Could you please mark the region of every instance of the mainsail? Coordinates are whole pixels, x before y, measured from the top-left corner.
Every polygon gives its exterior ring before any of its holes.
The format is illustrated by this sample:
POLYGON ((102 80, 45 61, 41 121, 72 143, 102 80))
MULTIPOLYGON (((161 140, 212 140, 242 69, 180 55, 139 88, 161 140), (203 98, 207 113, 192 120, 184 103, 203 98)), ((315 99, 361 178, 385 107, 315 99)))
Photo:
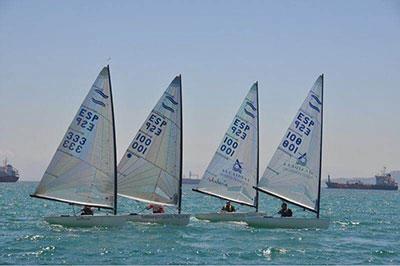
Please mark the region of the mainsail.
POLYGON ((320 181, 322 137, 323 87, 323 76, 321 75, 316 81, 289 127, 259 182, 257 189, 264 192, 292 203, 315 212, 319 212, 319 201, 320 181))
POLYGON ((258 109, 258 83, 254 83, 241 105, 239 109, 225 134, 219 146, 205 172, 198 186, 194 191, 203 193, 242 204, 256 207, 257 203, 256 191, 252 188, 257 185, 258 173, 258 109))
POLYGON ((42 198, 76 204, 108 208, 114 208, 115 157, 115 143, 114 120, 109 69, 108 66, 103 68, 90 90, 70 125, 37 188, 35 192, 32 196, 42 198))
POLYGON ((118 166, 118 185, 119 189, 118 194, 125 197, 144 202, 173 206, 180 204, 180 196, 182 169, 182 96, 181 77, 177 76, 170 84, 133 139, 118 166))

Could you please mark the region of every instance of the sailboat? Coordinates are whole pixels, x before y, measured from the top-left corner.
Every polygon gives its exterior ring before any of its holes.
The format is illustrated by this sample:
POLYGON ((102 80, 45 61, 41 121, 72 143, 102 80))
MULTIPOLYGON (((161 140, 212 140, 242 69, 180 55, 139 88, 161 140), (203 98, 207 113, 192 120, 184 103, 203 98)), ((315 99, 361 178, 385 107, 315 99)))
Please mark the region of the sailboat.
POLYGON ((72 205, 87 206, 108 209, 112 209, 114 215, 68 215, 45 217, 46 222, 70 226, 92 226, 96 225, 107 226, 119 225, 124 223, 124 218, 116 215, 117 211, 116 156, 116 145, 113 101, 109 66, 105 66, 101 71, 68 128, 36 190, 31 196, 38 198, 62 202, 72 205))
POLYGON ((258 81, 252 85, 252 86, 242 103, 234 118, 226 132, 219 146, 207 168, 197 188, 192 190, 201 193, 243 205, 255 208, 256 212, 227 212, 201 213, 193 215, 198 219, 207 220, 214 222, 225 221, 240 221, 249 216, 263 215, 258 210, 258 192, 252 188, 258 184, 259 140, 259 118, 258 95, 258 81))
POLYGON ((323 74, 317 79, 294 118, 267 167, 258 185, 255 189, 309 211, 316 213, 316 218, 275 217, 263 216, 246 218, 246 223, 252 226, 270 228, 328 228, 329 224, 329 219, 320 219, 320 199, 321 183, 323 116, 323 74))
POLYGON ((167 224, 178 225, 187 225, 191 216, 188 214, 181 214, 182 190, 182 160, 183 152, 182 136, 183 132, 182 123, 182 92, 181 77, 179 74, 170 84, 146 119, 142 126, 131 142, 120 162, 118 165, 118 194, 123 197, 149 204, 174 207, 178 210, 178 214, 170 214, 166 213, 158 214, 133 214, 126 217, 128 221, 135 222, 167 224))

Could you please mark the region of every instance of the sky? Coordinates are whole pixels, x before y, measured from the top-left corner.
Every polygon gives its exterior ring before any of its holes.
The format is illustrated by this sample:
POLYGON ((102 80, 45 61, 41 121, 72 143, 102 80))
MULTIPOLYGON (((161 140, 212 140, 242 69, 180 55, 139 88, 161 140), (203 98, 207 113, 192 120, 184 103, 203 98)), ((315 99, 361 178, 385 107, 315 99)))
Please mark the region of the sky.
POLYGON ((21 180, 40 180, 67 128, 93 82, 104 65, 110 63, 115 108, 118 158, 120 158, 146 117, 175 75, 182 74, 184 119, 184 173, 192 172, 202 175, 240 104, 254 81, 259 80, 260 122, 260 172, 262 173, 303 100, 316 79, 321 73, 325 73, 323 161, 323 177, 373 176, 385 165, 389 170, 400 169, 400 1, 394 1, 183 1, 14 1, 0 0, 0 158, 7 156, 10 162, 21 171, 21 180))

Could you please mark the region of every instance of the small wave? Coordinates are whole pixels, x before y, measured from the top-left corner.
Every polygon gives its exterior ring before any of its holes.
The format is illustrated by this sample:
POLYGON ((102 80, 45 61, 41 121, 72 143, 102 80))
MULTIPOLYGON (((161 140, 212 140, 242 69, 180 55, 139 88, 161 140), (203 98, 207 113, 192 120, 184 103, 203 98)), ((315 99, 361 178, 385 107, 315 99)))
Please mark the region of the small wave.
POLYGON ((27 240, 36 241, 44 238, 44 236, 40 235, 24 235, 26 236, 16 238, 17 241, 22 240, 27 240))
POLYGON ((358 221, 334 221, 334 224, 337 224, 343 227, 345 227, 353 225, 360 225, 360 222, 358 221))
POLYGON ((271 260, 274 256, 279 255, 283 255, 288 253, 288 250, 284 248, 278 248, 280 247, 275 248, 273 247, 269 247, 265 249, 262 249, 261 251, 261 255, 266 258, 268 259, 266 260, 271 260))
POLYGON ((239 225, 247 225, 247 223, 242 221, 229 221, 229 223, 239 225))
POLYGON ((395 255, 395 252, 390 250, 375 250, 374 253, 375 255, 384 257, 389 256, 395 255))
POLYGON ((56 249, 55 246, 46 246, 48 247, 43 247, 39 250, 35 252, 28 252, 23 255, 33 255, 37 257, 41 256, 42 255, 46 255, 48 252, 51 256, 52 255, 54 250, 56 249))

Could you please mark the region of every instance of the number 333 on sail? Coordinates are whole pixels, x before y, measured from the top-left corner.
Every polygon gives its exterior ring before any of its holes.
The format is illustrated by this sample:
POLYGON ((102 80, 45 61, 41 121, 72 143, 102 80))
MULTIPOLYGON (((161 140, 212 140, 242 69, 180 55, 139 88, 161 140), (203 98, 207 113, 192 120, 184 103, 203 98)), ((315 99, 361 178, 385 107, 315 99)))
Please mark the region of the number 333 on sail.
POLYGON ((62 147, 70 151, 73 151, 77 153, 81 153, 82 149, 86 142, 86 138, 79 135, 70 131, 68 131, 65 137, 63 142, 62 147))

